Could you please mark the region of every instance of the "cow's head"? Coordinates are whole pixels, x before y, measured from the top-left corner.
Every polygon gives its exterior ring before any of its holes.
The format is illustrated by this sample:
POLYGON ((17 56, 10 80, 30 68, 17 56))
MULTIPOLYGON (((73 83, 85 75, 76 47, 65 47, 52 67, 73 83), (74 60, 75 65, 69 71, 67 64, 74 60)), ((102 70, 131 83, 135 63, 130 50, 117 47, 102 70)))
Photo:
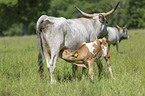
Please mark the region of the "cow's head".
POLYGON ((114 8, 110 11, 106 13, 99 13, 89 14, 82 11, 77 7, 75 6, 78 11, 85 16, 93 19, 96 21, 96 27, 99 29, 95 30, 101 33, 100 34, 99 38, 100 38, 108 36, 107 27, 107 21, 106 17, 113 13, 116 9, 118 6, 120 2, 118 2, 114 8))
POLYGON ((129 39, 128 33, 127 30, 127 25, 126 25, 123 27, 122 28, 117 25, 116 25, 119 31, 120 37, 121 35, 121 40, 124 39, 129 39))

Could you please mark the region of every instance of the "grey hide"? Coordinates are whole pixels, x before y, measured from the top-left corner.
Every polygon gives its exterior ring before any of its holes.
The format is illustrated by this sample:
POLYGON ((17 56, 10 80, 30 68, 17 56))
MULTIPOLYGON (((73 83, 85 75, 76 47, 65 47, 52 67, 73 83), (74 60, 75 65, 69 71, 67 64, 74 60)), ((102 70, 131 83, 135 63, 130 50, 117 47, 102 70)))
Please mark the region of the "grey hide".
POLYGON ((95 39, 107 36, 108 35, 106 21, 107 23, 105 16, 107 16, 114 12, 118 6, 119 5, 119 1, 116 6, 110 11, 106 13, 88 14, 83 12, 78 8, 76 7, 79 12, 84 15, 88 17, 90 17, 90 19, 88 18, 68 19, 67 19, 63 17, 53 17, 45 15, 43 15, 38 19, 36 27, 37 37, 38 37, 39 53, 38 59, 39 65, 39 71, 42 76, 43 70, 42 53, 43 53, 46 60, 47 66, 48 70, 49 68, 51 79, 51 83, 56 82, 54 76, 54 68, 55 70, 57 60, 60 55, 61 58, 61 50, 64 48, 68 48, 72 50, 75 50, 84 42, 95 40, 95 39))
POLYGON ((126 25, 122 28, 117 25, 117 28, 113 27, 107 27, 108 35, 108 41, 107 39, 109 49, 110 51, 110 45, 116 45, 117 51, 119 54, 119 44, 121 41, 122 40, 130 38, 129 37, 127 33, 127 25, 126 25))

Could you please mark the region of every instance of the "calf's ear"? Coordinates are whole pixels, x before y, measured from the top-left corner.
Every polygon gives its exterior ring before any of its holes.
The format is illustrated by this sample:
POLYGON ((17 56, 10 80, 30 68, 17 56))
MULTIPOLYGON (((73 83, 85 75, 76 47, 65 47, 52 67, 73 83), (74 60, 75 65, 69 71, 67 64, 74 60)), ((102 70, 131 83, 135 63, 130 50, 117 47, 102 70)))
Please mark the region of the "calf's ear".
POLYGON ((71 56, 77 58, 78 56, 78 51, 77 51, 71 56))
POLYGON ((68 51, 65 51, 65 53, 68 53, 68 51))

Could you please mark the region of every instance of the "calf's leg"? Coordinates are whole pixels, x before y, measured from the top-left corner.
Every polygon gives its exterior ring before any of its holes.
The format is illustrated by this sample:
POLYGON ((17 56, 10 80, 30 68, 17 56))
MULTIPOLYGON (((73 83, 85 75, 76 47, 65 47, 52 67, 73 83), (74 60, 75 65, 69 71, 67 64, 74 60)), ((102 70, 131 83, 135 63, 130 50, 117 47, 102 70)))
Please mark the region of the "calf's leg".
POLYGON ((92 81, 93 81, 93 73, 94 75, 93 70, 93 61, 95 60, 91 60, 89 61, 88 62, 89 70, 89 74, 92 81))
POLYGON ((108 58, 106 57, 105 59, 107 63, 109 71, 110 71, 111 78, 114 79, 111 66, 110 62, 110 58, 108 58))

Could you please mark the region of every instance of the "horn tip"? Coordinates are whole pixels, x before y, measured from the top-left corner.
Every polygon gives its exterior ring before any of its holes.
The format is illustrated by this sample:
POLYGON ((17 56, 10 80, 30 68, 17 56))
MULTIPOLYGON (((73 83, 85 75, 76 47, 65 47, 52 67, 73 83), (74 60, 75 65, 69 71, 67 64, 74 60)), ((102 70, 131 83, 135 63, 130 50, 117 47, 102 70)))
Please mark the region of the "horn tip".
POLYGON ((117 4, 114 8, 114 10, 116 10, 118 6, 120 3, 120 2, 119 0, 117 4))

